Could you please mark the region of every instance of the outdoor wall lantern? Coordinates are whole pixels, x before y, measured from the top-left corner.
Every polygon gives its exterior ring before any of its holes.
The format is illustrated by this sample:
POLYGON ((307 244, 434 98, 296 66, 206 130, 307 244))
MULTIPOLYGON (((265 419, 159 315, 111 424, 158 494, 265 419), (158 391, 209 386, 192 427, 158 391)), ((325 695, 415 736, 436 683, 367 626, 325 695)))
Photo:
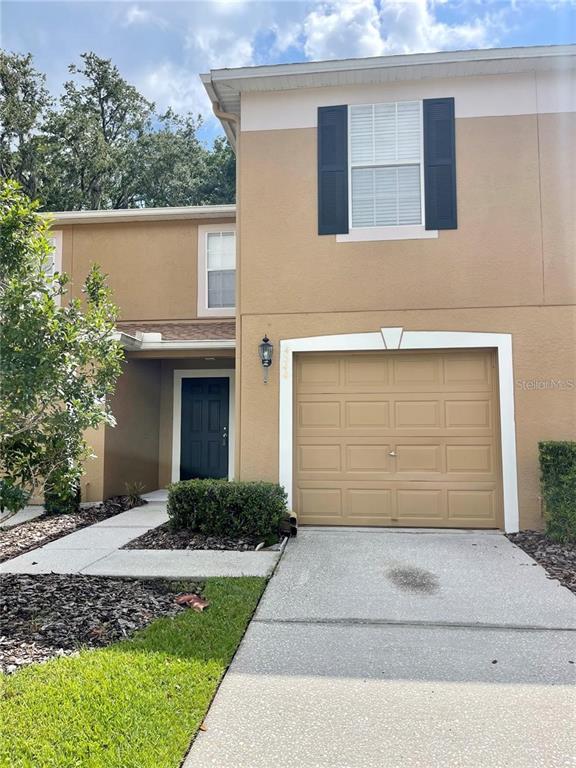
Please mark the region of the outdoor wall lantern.
POLYGON ((273 351, 273 345, 265 334, 258 348, 259 355, 264 372, 264 383, 268 383, 268 375, 269 369, 272 363, 273 351))

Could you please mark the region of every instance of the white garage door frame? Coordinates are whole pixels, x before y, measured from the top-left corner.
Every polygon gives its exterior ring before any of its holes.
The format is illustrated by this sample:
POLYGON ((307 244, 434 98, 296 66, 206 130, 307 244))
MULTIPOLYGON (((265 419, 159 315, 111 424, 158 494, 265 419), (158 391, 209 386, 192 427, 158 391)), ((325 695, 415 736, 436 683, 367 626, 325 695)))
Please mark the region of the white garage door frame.
POLYGON ((405 331, 400 327, 391 327, 375 332, 310 337, 280 340, 279 442, 279 480, 287 492, 289 506, 293 505, 293 354, 304 352, 335 352, 488 348, 497 349, 498 361, 504 520, 505 531, 510 533, 519 531, 519 519, 514 405, 514 387, 511 334, 471 332, 435 331, 405 331))

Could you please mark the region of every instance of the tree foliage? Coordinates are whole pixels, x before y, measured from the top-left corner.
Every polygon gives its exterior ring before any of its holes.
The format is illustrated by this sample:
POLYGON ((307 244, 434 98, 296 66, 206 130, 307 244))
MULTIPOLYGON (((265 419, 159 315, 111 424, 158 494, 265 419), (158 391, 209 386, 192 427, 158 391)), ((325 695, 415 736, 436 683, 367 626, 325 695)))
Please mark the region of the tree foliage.
POLYGON ((91 453, 84 436, 87 429, 114 422, 105 398, 112 393, 121 368, 122 350, 114 335, 117 312, 99 267, 93 266, 84 284, 84 298, 66 301, 67 276, 50 271, 51 245, 46 235, 48 223, 14 182, 2 182, 0 186, 0 399, 0 476, 21 487, 38 491, 47 486, 64 492, 77 486, 84 460, 91 453))
POLYGON ((15 178, 31 198, 40 197, 44 210, 65 210, 190 205, 233 202, 235 195, 235 165, 233 153, 225 139, 217 139, 210 151, 197 138, 202 119, 191 114, 179 115, 171 110, 158 114, 154 105, 125 80, 111 61, 90 53, 82 54, 80 65, 69 65, 71 77, 63 86, 63 92, 57 103, 49 96, 43 75, 33 67, 32 57, 0 52, 0 168, 3 178, 15 178))

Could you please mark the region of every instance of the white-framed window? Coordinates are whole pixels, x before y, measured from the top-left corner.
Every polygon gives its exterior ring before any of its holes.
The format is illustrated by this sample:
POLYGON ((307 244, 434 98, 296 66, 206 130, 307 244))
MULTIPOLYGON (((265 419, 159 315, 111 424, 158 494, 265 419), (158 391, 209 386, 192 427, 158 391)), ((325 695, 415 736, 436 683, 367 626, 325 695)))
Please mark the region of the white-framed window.
POLYGON ((400 102, 349 106, 349 220, 351 229, 398 227, 423 225, 424 208, 422 101, 406 101, 400 102))
POLYGON ((236 240, 235 225, 223 225, 199 225, 198 233, 198 316, 233 316, 235 312, 235 289, 236 275, 235 268, 236 240))

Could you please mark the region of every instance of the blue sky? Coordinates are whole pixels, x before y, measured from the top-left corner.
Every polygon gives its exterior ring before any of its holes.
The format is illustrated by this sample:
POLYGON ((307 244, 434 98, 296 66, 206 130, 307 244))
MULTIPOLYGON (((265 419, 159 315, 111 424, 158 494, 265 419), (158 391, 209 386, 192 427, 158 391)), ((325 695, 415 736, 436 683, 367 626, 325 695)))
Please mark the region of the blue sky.
POLYGON ((207 120, 203 135, 208 141, 219 130, 197 74, 212 68, 258 64, 470 48, 571 43, 576 41, 576 0, 334 0, 261 2, 257 0, 191 0, 152 2, 125 0, 65 0, 2 0, 2 48, 12 51, 33 53, 37 67, 47 75, 49 88, 57 95, 67 75, 67 65, 78 60, 80 53, 90 50, 113 60, 124 76, 162 109, 171 106, 178 111, 201 112, 207 120))

